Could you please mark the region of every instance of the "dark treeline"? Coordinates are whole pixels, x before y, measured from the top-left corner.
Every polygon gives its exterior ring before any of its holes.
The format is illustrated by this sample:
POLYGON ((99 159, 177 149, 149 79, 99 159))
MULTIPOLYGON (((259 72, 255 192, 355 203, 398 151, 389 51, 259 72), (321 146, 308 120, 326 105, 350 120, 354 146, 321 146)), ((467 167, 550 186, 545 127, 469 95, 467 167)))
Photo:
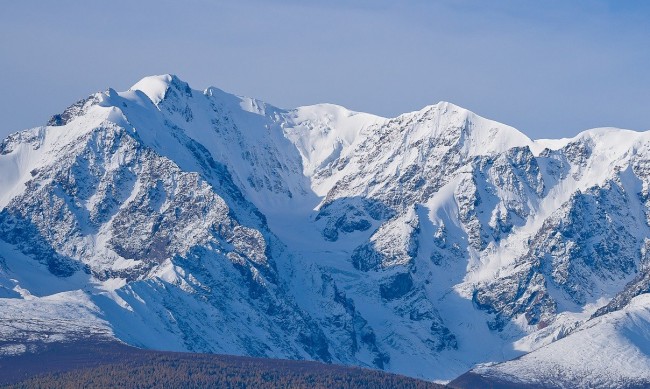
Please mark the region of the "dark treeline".
POLYGON ((416 389, 443 388, 441 385, 380 371, 311 362, 235 357, 220 355, 160 352, 145 351, 132 354, 95 366, 88 366, 78 369, 40 374, 17 383, 10 384, 7 388, 59 388, 63 389, 82 388, 233 388, 307 388, 311 389, 324 388, 412 388, 416 389))

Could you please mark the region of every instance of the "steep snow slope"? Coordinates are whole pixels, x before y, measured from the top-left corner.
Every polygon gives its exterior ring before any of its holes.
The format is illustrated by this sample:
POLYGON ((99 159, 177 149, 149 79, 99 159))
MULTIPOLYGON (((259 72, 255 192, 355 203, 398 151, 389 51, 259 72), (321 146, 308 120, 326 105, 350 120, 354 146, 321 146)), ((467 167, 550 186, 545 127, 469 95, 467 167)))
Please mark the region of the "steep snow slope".
MULTIPOLYGON (((67 304, 88 330, 144 347, 319 360, 370 366, 430 379, 450 380, 478 363, 505 361, 565 337, 567 341, 591 325, 588 319, 621 309, 635 296, 647 290, 647 270, 650 134, 613 129, 589 130, 571 139, 533 141, 514 129, 444 102, 389 119, 326 104, 284 110, 254 99, 232 95, 213 87, 197 91, 173 75, 146 77, 124 93, 110 90, 92 95, 53 117, 48 126, 15 133, 0 144, 0 255, 4 256, 0 295, 3 304, 16 312, 32 296, 33 318, 50 317, 67 304)), ((76 336, 80 329, 63 325, 60 332, 76 336)))
POLYGON ((493 379, 518 385, 538 384, 547 387, 572 388, 640 388, 647 387, 650 379, 650 295, 643 295, 635 298, 623 309, 589 321, 571 335, 514 360, 499 364, 476 367, 472 372, 486 379, 493 379))
MULTIPOLYGON (((111 91, 91 97, 96 103, 57 126, 27 132, 8 139, 2 146, 3 160, 16 170, 29 172, 30 177, 21 193, 11 187, 12 195, 0 213, 0 230, 4 241, 46 267, 53 276, 83 278, 75 286, 109 322, 115 335, 130 343, 147 347, 199 351, 226 351, 234 353, 331 360, 324 336, 314 323, 294 305, 278 282, 272 257, 282 255, 283 248, 264 227, 264 219, 242 195, 223 166, 215 162, 207 151, 180 131, 165 126, 164 120, 155 121, 155 106, 142 94, 132 92, 130 101, 111 91), (39 158, 24 159, 25 166, 11 162, 25 148, 39 151, 39 158), (127 109, 134 105, 132 123, 117 106, 127 109), (149 109, 149 126, 134 128, 133 123, 142 124, 149 109), (166 130, 154 134, 156 123, 166 130), (167 152, 176 162, 161 154, 167 152), (253 227, 241 225, 240 219, 253 227)), ((7 261, 7 274, 31 281, 32 275, 24 273, 7 261)))

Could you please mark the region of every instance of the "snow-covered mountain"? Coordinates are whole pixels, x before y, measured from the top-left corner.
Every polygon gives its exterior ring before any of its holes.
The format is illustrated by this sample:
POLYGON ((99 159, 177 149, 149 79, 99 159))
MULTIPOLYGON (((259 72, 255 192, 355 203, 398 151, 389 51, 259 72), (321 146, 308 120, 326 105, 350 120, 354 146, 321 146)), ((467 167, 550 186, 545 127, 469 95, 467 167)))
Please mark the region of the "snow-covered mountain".
POLYGON ((444 102, 389 119, 326 104, 284 110, 254 99, 232 95, 212 87, 199 92, 173 75, 146 77, 126 92, 99 92, 54 116, 46 126, 15 133, 0 143, 0 302, 2 313, 0 350, 6 354, 23 352, 46 342, 92 336, 114 338, 139 347, 315 360, 374 367, 417 377, 448 381, 479 364, 503 362, 530 353, 512 362, 479 367, 472 373, 509 378, 517 371, 529 371, 516 382, 538 382, 564 370, 571 386, 611 386, 622 381, 650 383, 643 364, 650 356, 647 318, 650 301, 640 294, 650 291, 650 134, 614 129, 592 129, 570 139, 533 141, 515 129, 444 102), (592 357, 593 366, 578 361, 590 355, 620 355, 620 366, 592 357))
MULTIPOLYGON (((485 383, 510 383, 512 387, 564 388, 585 387, 608 388, 647 388, 650 381, 650 300, 650 295, 646 294, 637 297, 621 310, 586 322, 568 336, 516 359, 502 363, 479 366, 456 381, 482 379, 483 387, 490 387, 485 383)), ((471 385, 459 385, 456 387, 478 387, 471 385)))

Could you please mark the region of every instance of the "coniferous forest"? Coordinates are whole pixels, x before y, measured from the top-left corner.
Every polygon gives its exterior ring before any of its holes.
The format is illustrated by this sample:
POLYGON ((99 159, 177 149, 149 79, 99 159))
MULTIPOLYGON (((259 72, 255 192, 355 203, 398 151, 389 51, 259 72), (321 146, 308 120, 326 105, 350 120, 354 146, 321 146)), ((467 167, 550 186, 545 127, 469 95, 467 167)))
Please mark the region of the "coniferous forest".
POLYGON ((0 382, 9 388, 57 388, 66 389, 95 387, 100 388, 203 388, 207 387, 232 388, 403 388, 423 389, 444 388, 441 385, 375 370, 348 367, 313 362, 255 358, 223 355, 165 352, 139 349, 111 342, 47 345, 41 352, 0 359, 0 382))

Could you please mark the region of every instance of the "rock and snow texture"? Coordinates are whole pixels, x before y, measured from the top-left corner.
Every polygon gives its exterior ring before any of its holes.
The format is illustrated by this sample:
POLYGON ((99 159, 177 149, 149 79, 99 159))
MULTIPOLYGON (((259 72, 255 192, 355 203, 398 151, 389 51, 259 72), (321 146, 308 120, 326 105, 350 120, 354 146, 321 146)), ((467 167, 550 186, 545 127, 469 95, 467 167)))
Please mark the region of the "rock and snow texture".
MULTIPOLYGON (((304 358, 374 367, 428 379, 450 380, 479 363, 505 361, 538 349, 513 363, 533 365, 533 360, 575 371, 574 385, 605 385, 629 379, 648 380, 645 375, 631 376, 650 353, 643 343, 649 284, 650 134, 614 129, 589 130, 571 139, 533 141, 515 129, 478 116, 453 104, 441 103, 391 119, 326 104, 284 110, 254 99, 232 95, 212 87, 199 92, 173 75, 147 77, 125 92, 108 91, 94 94, 53 117, 46 126, 15 133, 0 143, 0 303, 3 307, 3 324, 10 320, 18 325, 0 325, 5 353, 24 351, 35 342, 91 334, 116 338, 141 347, 289 358, 304 358), (623 328, 610 323, 627 323, 620 312, 636 312, 640 330, 611 346, 624 353, 625 375, 590 376, 548 350, 566 343, 576 352, 609 347, 605 341, 587 347, 580 338, 599 328, 623 328), (32 324, 61 317, 55 331, 32 324), (19 338, 28 328, 37 329, 30 339, 19 338)), ((508 362, 489 372, 510 372, 508 362)))
POLYGON ((618 388, 647 388, 650 377, 650 295, 646 294, 636 297, 623 309, 587 322, 571 335, 536 350, 517 359, 503 363, 477 367, 471 372, 487 379, 494 378, 517 385, 537 385, 544 387, 574 388, 579 387, 618 388))

